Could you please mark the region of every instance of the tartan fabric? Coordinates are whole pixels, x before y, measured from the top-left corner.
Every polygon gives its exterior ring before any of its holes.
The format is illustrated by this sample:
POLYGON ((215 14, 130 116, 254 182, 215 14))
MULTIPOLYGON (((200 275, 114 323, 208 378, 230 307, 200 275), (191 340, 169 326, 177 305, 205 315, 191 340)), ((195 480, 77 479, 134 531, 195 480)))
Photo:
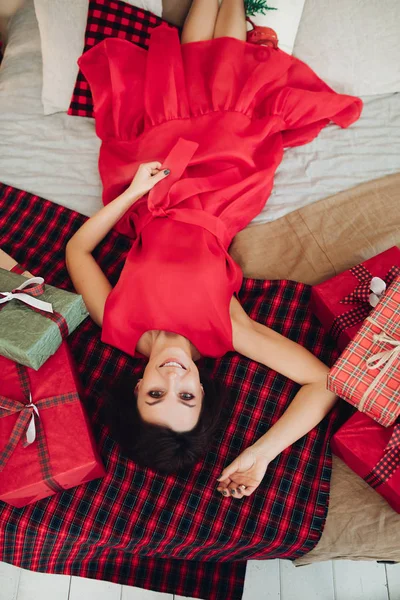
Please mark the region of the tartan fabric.
MULTIPOLYGON (((361 303, 361 305, 347 312, 337 316, 333 322, 330 331, 330 335, 337 341, 342 331, 365 320, 365 319, 371 311, 370 296, 371 291, 370 289, 371 281, 374 276, 363 264, 359 264, 348 270, 361 282, 351 293, 345 296, 340 302, 346 304, 361 303)), ((400 267, 394 264, 382 279, 388 287, 392 283, 395 277, 400 275, 400 267)))
POLYGON ((25 270, 19 263, 17 263, 9 270, 12 272, 14 272, 18 274, 23 274, 25 270))
MULTIPOLYGON (((224 467, 279 419, 299 389, 299 385, 270 369, 233 352, 219 359, 204 358, 197 363, 230 389, 230 401, 225 405, 222 434, 189 476, 164 476, 136 466, 121 454, 105 423, 99 421, 103 388, 124 372, 142 373, 146 360, 132 358, 100 341, 100 329, 88 318, 68 338, 85 392, 84 402, 107 474, 103 479, 93 481, 21 509, 0 503, 0 560, 33 570, 83 576, 208 599, 241 599, 246 560, 282 558, 293 560, 314 548, 321 536, 328 509, 332 460, 329 441, 337 424, 339 402, 314 429, 271 461, 263 481, 253 495, 240 501, 222 497, 216 490, 216 479, 224 467)), ((0 183, 0 226, 2 233, 2 248, 32 272, 41 274, 50 284, 73 291, 64 260, 66 242, 85 221, 86 217, 24 191, 0 183)), ((338 358, 339 352, 309 309, 311 286, 287 280, 268 281, 244 279, 239 298, 247 313, 307 348, 329 366, 338 358)), ((119 276, 132 240, 111 231, 92 253, 114 286, 119 276)))
MULTIPOLYGON (((18 364, 17 370, 21 388, 25 397, 25 403, 18 402, 14 400, 0 395, 0 418, 5 417, 15 412, 20 412, 20 416, 13 429, 11 436, 6 445, 0 452, 0 471, 4 468, 18 443, 25 434, 31 418, 35 418, 36 434, 36 441, 38 445, 38 456, 43 479, 50 489, 56 492, 62 491, 62 487, 53 479, 51 463, 46 440, 46 436, 40 418, 37 417, 34 407, 41 410, 70 402, 80 401, 79 397, 77 393, 71 393, 56 395, 50 398, 42 398, 33 402, 31 396, 28 377, 26 367, 18 364)), ((25 440, 22 445, 26 447, 29 443, 25 440)))
POLYGON ((371 487, 376 488, 389 480, 395 472, 400 467, 400 424, 398 423, 394 426, 392 434, 386 447, 385 447, 383 456, 371 471, 364 479, 371 487))
MULTIPOLYGON (((152 13, 118 0, 89 0, 89 5, 84 48, 82 54, 107 37, 118 37, 130 41, 147 50, 150 37, 150 30, 161 24, 164 20, 152 13)), ((70 105, 67 114, 78 116, 94 117, 93 106, 93 101, 89 85, 81 70, 79 70, 72 96, 70 105)))
POLYGON ((362 326, 328 374, 328 388, 386 427, 393 424, 400 412, 400 354, 396 356, 387 342, 375 340, 375 336, 383 332, 395 342, 400 340, 400 277, 397 277, 386 291, 384 296, 366 319, 362 326), (383 370, 385 366, 368 370, 368 362, 374 355, 378 355, 384 351, 391 351, 392 358, 388 355, 389 362, 385 373, 383 370))
POLYGON ((341 301, 341 303, 347 303, 351 304, 359 302, 364 303, 369 303, 370 283, 373 276, 370 272, 362 263, 351 268, 350 271, 361 283, 349 294, 344 297, 341 301))

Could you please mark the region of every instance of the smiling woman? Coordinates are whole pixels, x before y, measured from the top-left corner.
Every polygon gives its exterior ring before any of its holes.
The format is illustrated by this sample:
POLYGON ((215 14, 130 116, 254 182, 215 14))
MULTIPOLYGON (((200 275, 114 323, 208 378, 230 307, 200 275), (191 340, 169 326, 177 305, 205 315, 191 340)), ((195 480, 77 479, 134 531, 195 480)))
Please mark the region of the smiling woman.
MULTIPOLYGON (((103 422, 109 424, 111 436, 119 444, 124 455, 130 458, 139 465, 151 468, 157 471, 165 473, 185 473, 197 462, 204 457, 221 424, 221 416, 224 403, 227 397, 225 389, 209 376, 205 370, 199 368, 199 374, 204 390, 203 402, 198 402, 199 408, 199 414, 194 417, 196 424, 190 431, 176 431, 163 424, 146 421, 143 415, 143 406, 140 413, 138 407, 137 378, 129 375, 120 378, 112 388, 106 391, 102 408, 103 422)), ((148 406, 148 411, 156 411, 159 407, 148 406)), ((191 416, 194 410, 181 409, 191 416)), ((186 405, 193 402, 182 401, 186 405)), ((172 400, 177 403, 176 397, 172 400)), ((150 396, 144 396, 149 400, 150 396)))
POLYGON ((260 483, 270 461, 318 424, 337 400, 325 387, 327 366, 298 344, 254 321, 242 310, 239 321, 230 309, 243 284, 243 271, 228 252, 232 239, 262 211, 273 187, 273 177, 287 147, 311 142, 331 120, 345 129, 361 116, 362 100, 333 91, 308 66, 278 48, 262 47, 245 41, 246 24, 243 0, 223 0, 218 11, 217 0, 194 0, 180 40, 177 31, 166 23, 152 29, 147 51, 125 39, 108 37, 90 48, 77 61, 89 85, 94 104, 97 134, 102 141, 99 157, 104 207, 83 224, 68 242, 66 253, 67 268, 77 292, 82 295, 92 318, 102 328, 101 341, 135 358, 149 359, 142 378, 114 393, 115 436, 133 460, 170 473, 196 463, 210 447, 210 436, 217 427, 222 396, 194 362, 204 357, 220 358, 233 351, 273 369, 303 385, 287 412, 262 438, 225 468, 218 484, 223 493, 230 490, 236 499, 252 493, 260 483), (133 239, 118 280, 113 287, 91 254, 112 228, 133 239))

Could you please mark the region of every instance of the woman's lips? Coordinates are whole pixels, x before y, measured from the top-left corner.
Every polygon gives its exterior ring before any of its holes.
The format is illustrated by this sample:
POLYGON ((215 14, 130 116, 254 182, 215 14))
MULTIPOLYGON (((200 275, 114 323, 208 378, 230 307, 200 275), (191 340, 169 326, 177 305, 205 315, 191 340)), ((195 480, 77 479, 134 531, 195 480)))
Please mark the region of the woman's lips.
POLYGON ((163 362, 160 366, 161 367, 163 367, 166 363, 173 362, 177 363, 177 364, 181 365, 182 368, 186 370, 186 368, 180 361, 175 358, 169 358, 163 362))

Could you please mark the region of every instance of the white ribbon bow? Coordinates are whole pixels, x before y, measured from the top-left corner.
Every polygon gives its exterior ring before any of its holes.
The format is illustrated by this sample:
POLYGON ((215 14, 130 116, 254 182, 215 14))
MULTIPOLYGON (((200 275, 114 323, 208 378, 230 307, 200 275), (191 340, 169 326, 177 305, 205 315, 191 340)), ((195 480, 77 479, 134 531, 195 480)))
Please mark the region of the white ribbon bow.
POLYGON ((378 277, 372 277, 370 284, 370 289, 372 293, 369 296, 369 302, 371 306, 375 308, 386 290, 386 285, 385 281, 378 277))
POLYGON ((53 309, 52 304, 38 299, 22 291, 26 287, 31 284, 43 284, 45 280, 41 277, 33 277, 28 279, 15 289, 17 290, 21 290, 21 292, 0 292, 0 294, 3 294, 3 297, 0 297, 0 304, 11 301, 12 299, 16 299, 21 301, 29 305, 49 313, 54 313, 53 309))
MULTIPOLYGON (((26 432, 26 436, 27 444, 28 445, 35 441, 36 437, 36 431, 34 414, 33 413, 26 432)), ((34 403, 33 405, 32 399, 31 392, 30 395, 30 403, 26 406, 32 406, 34 411, 37 415, 39 418, 39 413, 38 409, 34 403)))
MULTIPOLYGON (((34 414, 32 414, 29 424, 26 431, 26 440, 28 445, 34 442, 36 438, 36 430, 34 414)), ((32 397, 30 392, 30 403, 23 406, 28 407, 32 406, 34 411, 39 418, 39 412, 37 407, 32 401, 32 397)), ((3 408, 3 410, 11 410, 11 409, 4 407, 0 405, 0 408, 3 408)))

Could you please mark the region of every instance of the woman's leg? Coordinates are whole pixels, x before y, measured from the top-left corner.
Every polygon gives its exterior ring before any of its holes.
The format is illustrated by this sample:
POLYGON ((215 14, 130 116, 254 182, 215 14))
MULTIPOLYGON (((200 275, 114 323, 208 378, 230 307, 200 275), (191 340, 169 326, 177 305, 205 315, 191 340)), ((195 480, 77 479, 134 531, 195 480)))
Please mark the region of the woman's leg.
POLYGON ((185 20, 181 35, 181 44, 197 41, 212 39, 214 31, 217 14, 218 14, 219 4, 218 0, 193 0, 190 8, 185 20))
POLYGON ((219 10, 214 31, 214 38, 227 36, 236 38, 245 41, 247 37, 247 24, 244 4, 244 0, 223 0, 219 10))

